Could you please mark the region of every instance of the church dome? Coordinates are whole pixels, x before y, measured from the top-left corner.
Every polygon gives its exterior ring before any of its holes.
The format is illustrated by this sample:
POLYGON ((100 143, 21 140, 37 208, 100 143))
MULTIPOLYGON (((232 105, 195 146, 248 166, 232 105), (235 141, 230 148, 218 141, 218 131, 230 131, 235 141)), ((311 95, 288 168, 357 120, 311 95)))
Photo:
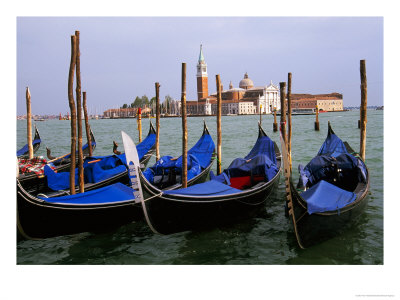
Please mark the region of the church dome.
POLYGON ((244 79, 241 80, 239 84, 239 87, 244 89, 248 89, 254 87, 253 81, 252 80, 248 78, 248 76, 247 71, 244 76, 244 79))

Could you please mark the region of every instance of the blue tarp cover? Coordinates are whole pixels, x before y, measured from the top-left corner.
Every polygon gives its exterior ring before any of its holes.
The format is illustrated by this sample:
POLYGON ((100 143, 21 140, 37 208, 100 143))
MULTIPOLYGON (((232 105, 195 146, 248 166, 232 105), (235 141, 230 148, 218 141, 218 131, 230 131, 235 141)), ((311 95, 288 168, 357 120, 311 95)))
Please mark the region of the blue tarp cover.
MULTIPOLYGON (((118 156, 114 155, 109 156, 101 156, 91 157, 86 159, 83 165, 84 169, 84 183, 96 183, 105 180, 125 171, 126 167, 122 163, 118 156), (100 159, 102 160, 98 162, 90 163, 90 162, 95 160, 100 159)), ((61 172, 57 173, 48 166, 46 165, 44 168, 44 174, 47 178, 48 187, 54 190, 61 190, 70 188, 69 181, 69 176, 70 172, 61 172)), ((75 169, 75 185, 79 184, 78 183, 78 168, 75 169)))
POLYGON ((335 186, 323 180, 322 180, 316 184, 306 191, 301 194, 302 198, 307 202, 307 208, 309 214, 320 212, 332 211, 337 210, 353 202, 357 198, 355 193, 346 191, 335 186))
POLYGON ((327 138, 326 139, 320 149, 317 155, 324 155, 336 157, 337 156, 344 153, 348 153, 348 152, 344 144, 341 139, 334 134, 328 134, 327 138))
POLYGON ((229 178, 245 176, 254 175, 261 175, 265 176, 267 182, 270 180, 277 174, 278 170, 277 166, 271 161, 267 155, 259 154, 252 157, 249 161, 249 159, 238 158, 233 161, 228 168, 224 171, 228 176, 229 178))
POLYGON ((215 149, 215 145, 210 134, 204 134, 198 141, 188 152, 188 155, 192 155, 195 156, 198 161, 203 169, 207 167, 210 164, 212 155, 215 149))
MULTIPOLYGON (((204 134, 192 148, 188 152, 187 169, 188 167, 187 176, 187 180, 189 180, 201 173, 202 169, 206 168, 210 164, 213 153, 215 149, 215 145, 212 138, 209 134, 204 134)), ((143 173, 144 177, 151 183, 153 183, 154 177, 160 175, 165 175, 169 174, 171 168, 174 170, 177 175, 181 174, 182 164, 182 155, 177 159, 171 160, 174 158, 171 156, 163 156, 151 167, 147 168, 143 173)))
POLYGON ((267 155, 268 158, 276 165, 277 163, 275 151, 274 142, 267 136, 263 136, 259 138, 258 138, 255 144, 252 149, 246 157, 243 158, 247 160, 254 157, 255 156, 260 154, 267 155))
POLYGON ((277 163, 274 144, 272 140, 267 136, 259 137, 252 149, 245 158, 236 158, 220 175, 216 176, 211 172, 210 175, 210 179, 223 183, 230 184, 228 179, 236 177, 255 175, 261 175, 265 176, 266 182, 270 181, 279 171, 277 167, 277 163))
POLYGON ((212 196, 223 195, 234 194, 242 192, 241 190, 233 188, 227 185, 214 180, 212 180, 207 182, 198 184, 185 188, 181 189, 164 191, 164 194, 185 195, 190 196, 212 196))
MULTIPOLYGON (((172 160, 173 157, 169 156, 162 156, 153 166, 146 169, 143 173, 144 177, 152 184, 155 176, 162 175, 169 175, 170 169, 174 170, 175 174, 181 174, 182 170, 182 156, 175 160, 172 160)), ((196 157, 194 155, 188 154, 187 165, 187 179, 189 180, 201 173, 201 169, 200 164, 196 157)))
MULTIPOLYGON (((150 134, 140 143, 137 145, 136 146, 139 160, 141 160, 148 151, 154 146, 156 138, 156 134, 150 134)), ((123 153, 119 155, 118 156, 125 165, 126 165, 126 160, 125 153, 123 153)))
POLYGON ((366 169, 365 165, 352 155, 347 153, 344 153, 333 157, 322 155, 315 156, 303 169, 303 165, 299 165, 300 178, 303 186, 311 186, 321 180, 330 181, 337 177, 338 181, 342 182, 352 180, 357 180, 360 182, 366 182, 366 169), (342 171, 337 172, 338 168, 342 171))
MULTIPOLYGON (((23 155, 29 151, 28 146, 28 144, 27 144, 19 150, 17 152, 17 156, 19 156, 23 155)), ((37 144, 41 142, 41 139, 35 139, 34 141, 33 139, 32 145, 33 147, 36 143, 37 144)))
MULTIPOLYGON (((57 173, 47 165, 45 165, 44 168, 44 174, 47 178, 47 183, 49 188, 55 191, 58 190, 68 189, 70 187, 69 182, 69 178, 70 172, 63 172, 57 173)), ((78 183, 78 168, 76 168, 75 171, 75 185, 79 184, 78 183)))
POLYGON ((51 198, 37 197, 47 202, 54 203, 77 204, 91 204, 112 203, 126 201, 134 199, 134 190, 127 186, 121 183, 116 183, 105 187, 90 191, 73 195, 62 196, 58 197, 51 198))

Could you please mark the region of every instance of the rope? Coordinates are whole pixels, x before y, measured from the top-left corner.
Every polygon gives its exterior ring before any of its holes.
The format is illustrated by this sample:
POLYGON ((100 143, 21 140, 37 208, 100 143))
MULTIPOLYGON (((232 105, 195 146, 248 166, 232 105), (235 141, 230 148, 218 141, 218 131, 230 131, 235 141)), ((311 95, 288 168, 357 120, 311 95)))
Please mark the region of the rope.
POLYGON ((159 192, 161 193, 152 196, 148 198, 144 199, 144 203, 145 202, 152 199, 156 197, 162 196, 163 194, 163 192, 159 192))

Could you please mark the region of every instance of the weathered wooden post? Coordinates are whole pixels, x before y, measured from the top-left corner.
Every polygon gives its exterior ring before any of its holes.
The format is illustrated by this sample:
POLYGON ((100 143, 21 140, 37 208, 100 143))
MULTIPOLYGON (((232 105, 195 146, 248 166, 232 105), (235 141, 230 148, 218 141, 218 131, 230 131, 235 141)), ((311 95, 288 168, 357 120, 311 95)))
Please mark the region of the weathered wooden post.
POLYGON ((292 127, 292 116, 291 97, 291 86, 292 74, 290 73, 288 73, 288 80, 287 93, 288 113, 288 125, 287 144, 287 148, 289 157, 289 161, 290 169, 292 168, 291 151, 291 147, 292 127))
POLYGON ((274 117, 273 130, 275 133, 278 129, 276 115, 276 107, 274 107, 274 117))
POLYGON ((78 163, 79 185, 79 189, 80 193, 84 193, 84 176, 83 161, 82 138, 82 115, 81 92, 81 84, 80 61, 80 46, 79 48, 80 40, 80 32, 75 30, 76 42, 76 97, 77 115, 78 137, 78 163))
POLYGON ((216 76, 217 97, 217 175, 220 175, 222 172, 222 140, 221 125, 222 105, 221 85, 220 76, 218 73, 216 76))
POLYGON ((281 113, 280 128, 285 145, 287 145, 286 126, 286 103, 285 105, 286 95, 285 91, 286 87, 286 83, 284 82, 280 82, 280 93, 281 109, 281 113))
POLYGON ((366 67, 365 60, 361 60, 360 62, 360 66, 361 88, 361 96, 360 117, 360 130, 360 155, 363 160, 365 160, 366 139, 366 135, 367 113, 367 86, 366 67))
POLYGON ((74 75, 76 60, 76 37, 71 35, 71 57, 69 73, 68 82, 68 96, 69 104, 71 115, 71 154, 70 158, 71 162, 70 167, 70 176, 69 180, 70 186, 70 193, 71 195, 75 194, 75 177, 76 155, 76 110, 75 103, 73 95, 73 83, 74 75))
POLYGON ((142 128, 141 113, 141 109, 139 106, 137 113, 137 122, 138 126, 139 138, 139 143, 142 142, 142 128))
POLYGON ((27 117, 26 115, 27 121, 27 137, 28 151, 29 159, 32 159, 33 157, 33 153, 32 134, 32 125, 31 106, 31 97, 29 89, 29 87, 27 87, 26 90, 26 99, 27 117))
POLYGON ((182 170, 182 188, 186 188, 187 186, 187 140, 188 136, 187 129, 187 123, 186 116, 187 118, 186 103, 186 63, 182 63, 182 93, 181 97, 182 115, 182 170))
POLYGON ((157 162, 160 158, 159 145, 159 140, 160 122, 160 106, 159 91, 160 85, 157 81, 155 84, 156 94, 156 158, 157 162))
POLYGON ((320 130, 319 125, 319 118, 318 120, 319 116, 319 109, 317 104, 316 107, 316 119, 314 129, 315 127, 315 131, 319 131, 320 130))
POLYGON ((85 122, 85 127, 87 139, 88 146, 89 156, 92 156, 93 154, 91 137, 90 132, 90 127, 88 119, 87 107, 86 96, 86 91, 84 91, 83 94, 83 106, 85 122))
POLYGON ((260 110, 260 127, 262 124, 262 104, 261 103, 259 108, 260 110))

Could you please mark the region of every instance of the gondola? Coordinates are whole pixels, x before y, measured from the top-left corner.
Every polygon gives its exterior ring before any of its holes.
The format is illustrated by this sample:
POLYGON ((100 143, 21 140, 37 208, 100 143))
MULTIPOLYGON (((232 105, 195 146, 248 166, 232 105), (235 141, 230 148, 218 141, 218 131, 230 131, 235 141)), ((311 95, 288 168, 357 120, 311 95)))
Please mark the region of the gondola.
MULTIPOLYGON (((69 183, 66 179, 70 168, 70 154, 67 155, 52 161, 44 171, 42 175, 38 176, 35 174, 24 174, 19 177, 19 180, 24 189, 31 193, 48 193, 52 190, 48 185, 53 185, 59 189, 64 190, 69 189, 69 183), (56 183, 59 177, 63 177, 60 184, 56 183), (57 175, 53 173, 59 173, 57 175), (51 184, 49 181, 50 178, 51 184)), ((148 134, 144 140, 136 146, 139 154, 140 163, 143 169, 146 165, 155 151, 155 130, 151 123, 148 134)), ((118 155, 94 156, 85 158, 84 163, 91 167, 96 162, 103 160, 103 162, 96 165, 105 165, 104 166, 112 164, 126 164, 126 160, 124 152, 118 155)), ((103 178, 111 183, 119 182, 127 184, 128 182, 127 170, 120 167, 118 171, 113 169, 103 178)), ((99 185, 88 184, 87 190, 95 189, 99 185)), ((94 137, 91 131, 92 143, 95 147, 94 137)), ((84 155, 87 148, 87 144, 84 145, 84 155)), ((106 181, 102 186, 107 184, 106 181)), ((95 180, 99 182, 103 180, 95 180)))
MULTIPOLYGON (((363 160, 350 146, 347 142, 343 142, 334 132, 328 121, 328 135, 316 156, 304 167, 299 164, 299 181, 296 188, 290 175, 286 177, 291 178, 287 184, 287 208, 288 216, 292 221, 297 241, 301 248, 306 248, 313 245, 338 235, 354 223, 362 213, 368 201, 369 177, 368 170, 363 160)), ((288 169, 287 165, 286 160, 284 169, 288 169)))
MULTIPOLYGON (((36 126, 35 124, 35 134, 32 143, 33 149, 33 153, 34 153, 39 149, 41 144, 41 140, 39 132, 36 126)), ((20 158, 28 156, 29 152, 28 144, 25 145, 25 146, 18 150, 17 151, 17 158, 20 158)))
MULTIPOLYGON (((130 188, 131 184, 127 169, 126 151, 120 155, 111 155, 101 159, 92 156, 86 160, 84 165, 85 175, 85 180, 89 179, 90 182, 85 183, 85 194, 69 195, 69 189, 64 188, 69 184, 69 172, 53 173, 45 167, 49 172, 47 179, 47 184, 51 184, 51 189, 48 185, 46 190, 26 190, 17 177, 17 225, 19 233, 26 238, 43 238, 89 231, 102 231, 117 227, 143 218, 143 211, 139 202, 135 202, 134 191, 130 188), (56 189, 61 186, 65 189, 56 189)), ((140 147, 134 147, 137 154, 140 147)), ((138 158, 137 165, 141 165, 138 158)))
POLYGON ((252 217, 264 209, 268 198, 279 181, 281 160, 280 152, 275 142, 270 139, 259 124, 257 141, 246 157, 235 159, 227 169, 217 176, 211 173, 209 181, 184 188, 169 190, 160 190, 149 184, 144 176, 139 172, 140 179, 144 194, 148 194, 144 199, 142 204, 149 227, 156 233, 167 234, 190 230, 208 228, 212 226, 229 224, 252 217))

